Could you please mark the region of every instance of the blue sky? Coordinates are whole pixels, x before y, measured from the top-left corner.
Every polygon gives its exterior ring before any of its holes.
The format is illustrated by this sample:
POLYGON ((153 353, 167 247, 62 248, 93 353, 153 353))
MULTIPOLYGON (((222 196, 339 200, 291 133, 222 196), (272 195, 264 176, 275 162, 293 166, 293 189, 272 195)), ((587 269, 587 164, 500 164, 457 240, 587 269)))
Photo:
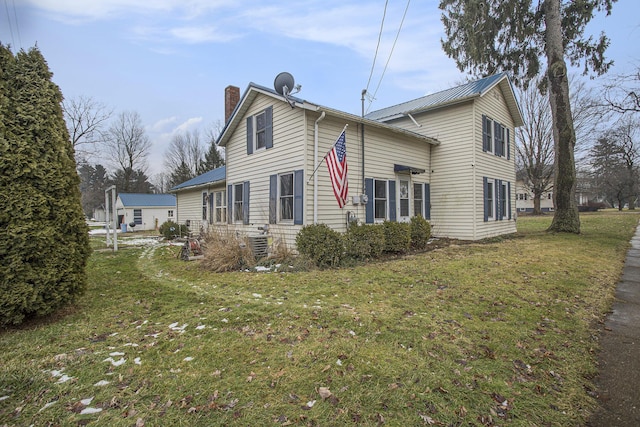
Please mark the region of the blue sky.
MULTIPOLYGON (((281 71, 289 71, 302 86, 299 97, 308 101, 360 115, 362 88, 376 94, 372 104, 367 100, 365 108, 375 110, 454 86, 466 77, 442 51, 440 42, 443 32, 437 0, 411 0, 390 61, 389 55, 407 6, 407 0, 389 0, 372 78, 369 82, 385 6, 385 0, 275 0, 271 1, 253 0, 2 0, 0 6, 0 42, 28 50, 37 43, 65 97, 89 96, 118 112, 127 110, 139 112, 153 145, 149 161, 149 176, 162 171, 163 155, 173 134, 182 130, 204 129, 224 119, 224 88, 232 84, 244 90, 251 81, 272 88, 274 77, 281 71)), ((611 73, 627 73, 640 64, 640 3, 636 0, 618 0, 610 17, 598 16, 587 29, 596 35, 603 31, 612 39, 607 55, 617 63, 611 73)))

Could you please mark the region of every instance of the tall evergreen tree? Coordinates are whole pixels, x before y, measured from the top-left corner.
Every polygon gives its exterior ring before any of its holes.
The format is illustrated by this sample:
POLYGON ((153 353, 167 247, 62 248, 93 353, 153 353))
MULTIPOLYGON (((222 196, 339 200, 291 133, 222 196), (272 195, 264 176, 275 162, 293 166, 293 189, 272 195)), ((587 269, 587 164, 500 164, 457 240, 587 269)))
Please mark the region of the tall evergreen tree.
POLYGON ((584 37, 585 28, 596 11, 605 10, 608 15, 615 0, 441 0, 439 6, 443 13, 442 20, 445 26, 446 38, 442 43, 445 53, 456 60, 459 69, 472 71, 485 76, 503 70, 510 71, 515 82, 526 87, 529 81, 540 73, 542 66, 546 62, 545 81, 552 113, 555 154, 555 172, 554 195, 556 208, 550 231, 580 233, 580 223, 575 198, 576 178, 574 152, 576 137, 571 111, 568 76, 566 59, 573 65, 583 65, 585 73, 590 70, 600 74, 606 72, 612 63, 605 60, 604 53, 609 43, 604 33, 596 40, 584 37))
POLYGON ((3 261, 0 265, 0 324, 20 323, 28 316, 49 314, 59 307, 72 301, 85 290, 87 281, 85 269, 90 251, 87 226, 83 216, 73 148, 66 127, 61 106, 62 96, 59 88, 51 81, 52 75, 44 58, 36 47, 15 55, 0 43, 0 104, 0 199, 2 203, 0 211, 0 257, 3 261))
POLYGON ((218 147, 214 140, 212 140, 209 146, 209 150, 205 154, 204 159, 199 166, 198 173, 201 174, 213 169, 226 165, 224 159, 220 152, 218 147))

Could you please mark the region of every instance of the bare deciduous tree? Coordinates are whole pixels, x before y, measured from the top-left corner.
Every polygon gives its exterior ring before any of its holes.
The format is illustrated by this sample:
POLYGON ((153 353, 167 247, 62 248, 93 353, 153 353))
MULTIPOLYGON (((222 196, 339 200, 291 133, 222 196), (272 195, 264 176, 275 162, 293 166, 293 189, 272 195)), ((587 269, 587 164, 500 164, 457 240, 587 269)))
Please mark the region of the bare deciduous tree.
POLYGON ((112 110, 102 103, 97 101, 91 97, 81 96, 63 101, 62 105, 67 127, 75 151, 77 163, 81 160, 87 161, 89 157, 93 155, 95 151, 95 144, 101 140, 102 128, 110 118, 112 114, 112 110))
POLYGON ((205 151, 201 143, 199 131, 195 130, 182 133, 175 133, 165 154, 164 162, 169 179, 169 188, 194 177, 198 174, 200 165, 204 158, 205 151))
POLYGON ((124 192, 130 191, 135 172, 145 173, 147 165, 146 160, 151 146, 151 142, 146 134, 139 115, 137 112, 127 112, 120 112, 115 120, 111 125, 105 135, 104 142, 103 142, 106 154, 109 158, 110 162, 118 169, 122 171, 123 177, 121 182, 123 187, 117 190, 124 192))
POLYGON ((620 113, 636 113, 640 112, 640 66, 638 66, 635 72, 627 74, 618 75, 612 78, 604 87, 603 95, 604 105, 608 107, 615 112, 620 113))

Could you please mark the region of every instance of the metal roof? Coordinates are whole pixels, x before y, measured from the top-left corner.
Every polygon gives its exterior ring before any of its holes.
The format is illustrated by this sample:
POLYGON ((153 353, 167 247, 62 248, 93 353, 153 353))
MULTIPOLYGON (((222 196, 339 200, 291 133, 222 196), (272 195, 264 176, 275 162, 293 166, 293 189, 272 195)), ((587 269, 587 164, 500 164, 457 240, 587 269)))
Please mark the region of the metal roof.
POLYGON ((191 179, 175 186, 170 189, 169 191, 173 192, 177 190, 188 188, 201 186, 225 180, 226 178, 226 168, 227 167, 224 166, 211 170, 191 179))
POLYGON ((510 96, 506 97, 507 104, 514 118, 517 127, 522 125, 522 116, 514 94, 513 89, 506 73, 500 73, 491 76, 432 94, 393 106, 374 111, 366 115, 366 118, 371 120, 386 121, 440 107, 466 101, 476 97, 482 96, 489 90, 500 83, 503 90, 509 92, 510 96))
POLYGON ((131 193, 119 193, 118 196, 125 207, 176 207, 176 199, 174 194, 153 194, 131 193))

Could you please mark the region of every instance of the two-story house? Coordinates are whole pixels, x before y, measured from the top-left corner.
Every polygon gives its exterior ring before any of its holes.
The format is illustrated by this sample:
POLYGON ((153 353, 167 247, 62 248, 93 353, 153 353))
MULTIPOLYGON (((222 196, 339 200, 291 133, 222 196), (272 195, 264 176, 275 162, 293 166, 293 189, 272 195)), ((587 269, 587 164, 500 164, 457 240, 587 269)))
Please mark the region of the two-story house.
MULTIPOLYGON (((385 221, 408 221, 412 216, 421 215, 431 221, 433 235, 468 240, 474 240, 515 232, 515 195, 514 128, 522 124, 522 116, 507 74, 498 74, 398 105, 372 112, 363 117, 347 113, 290 96, 286 98, 273 90, 251 83, 240 97, 238 88, 228 87, 225 94, 227 116, 226 125, 217 141, 226 151, 225 183, 226 200, 200 198, 212 213, 216 212, 217 200, 226 208, 225 226, 245 235, 255 234, 266 225, 270 234, 283 239, 293 248, 297 232, 306 224, 323 223, 339 231, 345 231, 351 221, 373 223, 385 221), (341 208, 336 201, 326 164, 322 161, 344 129, 346 138, 349 196, 345 205, 341 208)), ((178 214, 181 218, 180 188, 171 189, 178 195, 178 214)))

